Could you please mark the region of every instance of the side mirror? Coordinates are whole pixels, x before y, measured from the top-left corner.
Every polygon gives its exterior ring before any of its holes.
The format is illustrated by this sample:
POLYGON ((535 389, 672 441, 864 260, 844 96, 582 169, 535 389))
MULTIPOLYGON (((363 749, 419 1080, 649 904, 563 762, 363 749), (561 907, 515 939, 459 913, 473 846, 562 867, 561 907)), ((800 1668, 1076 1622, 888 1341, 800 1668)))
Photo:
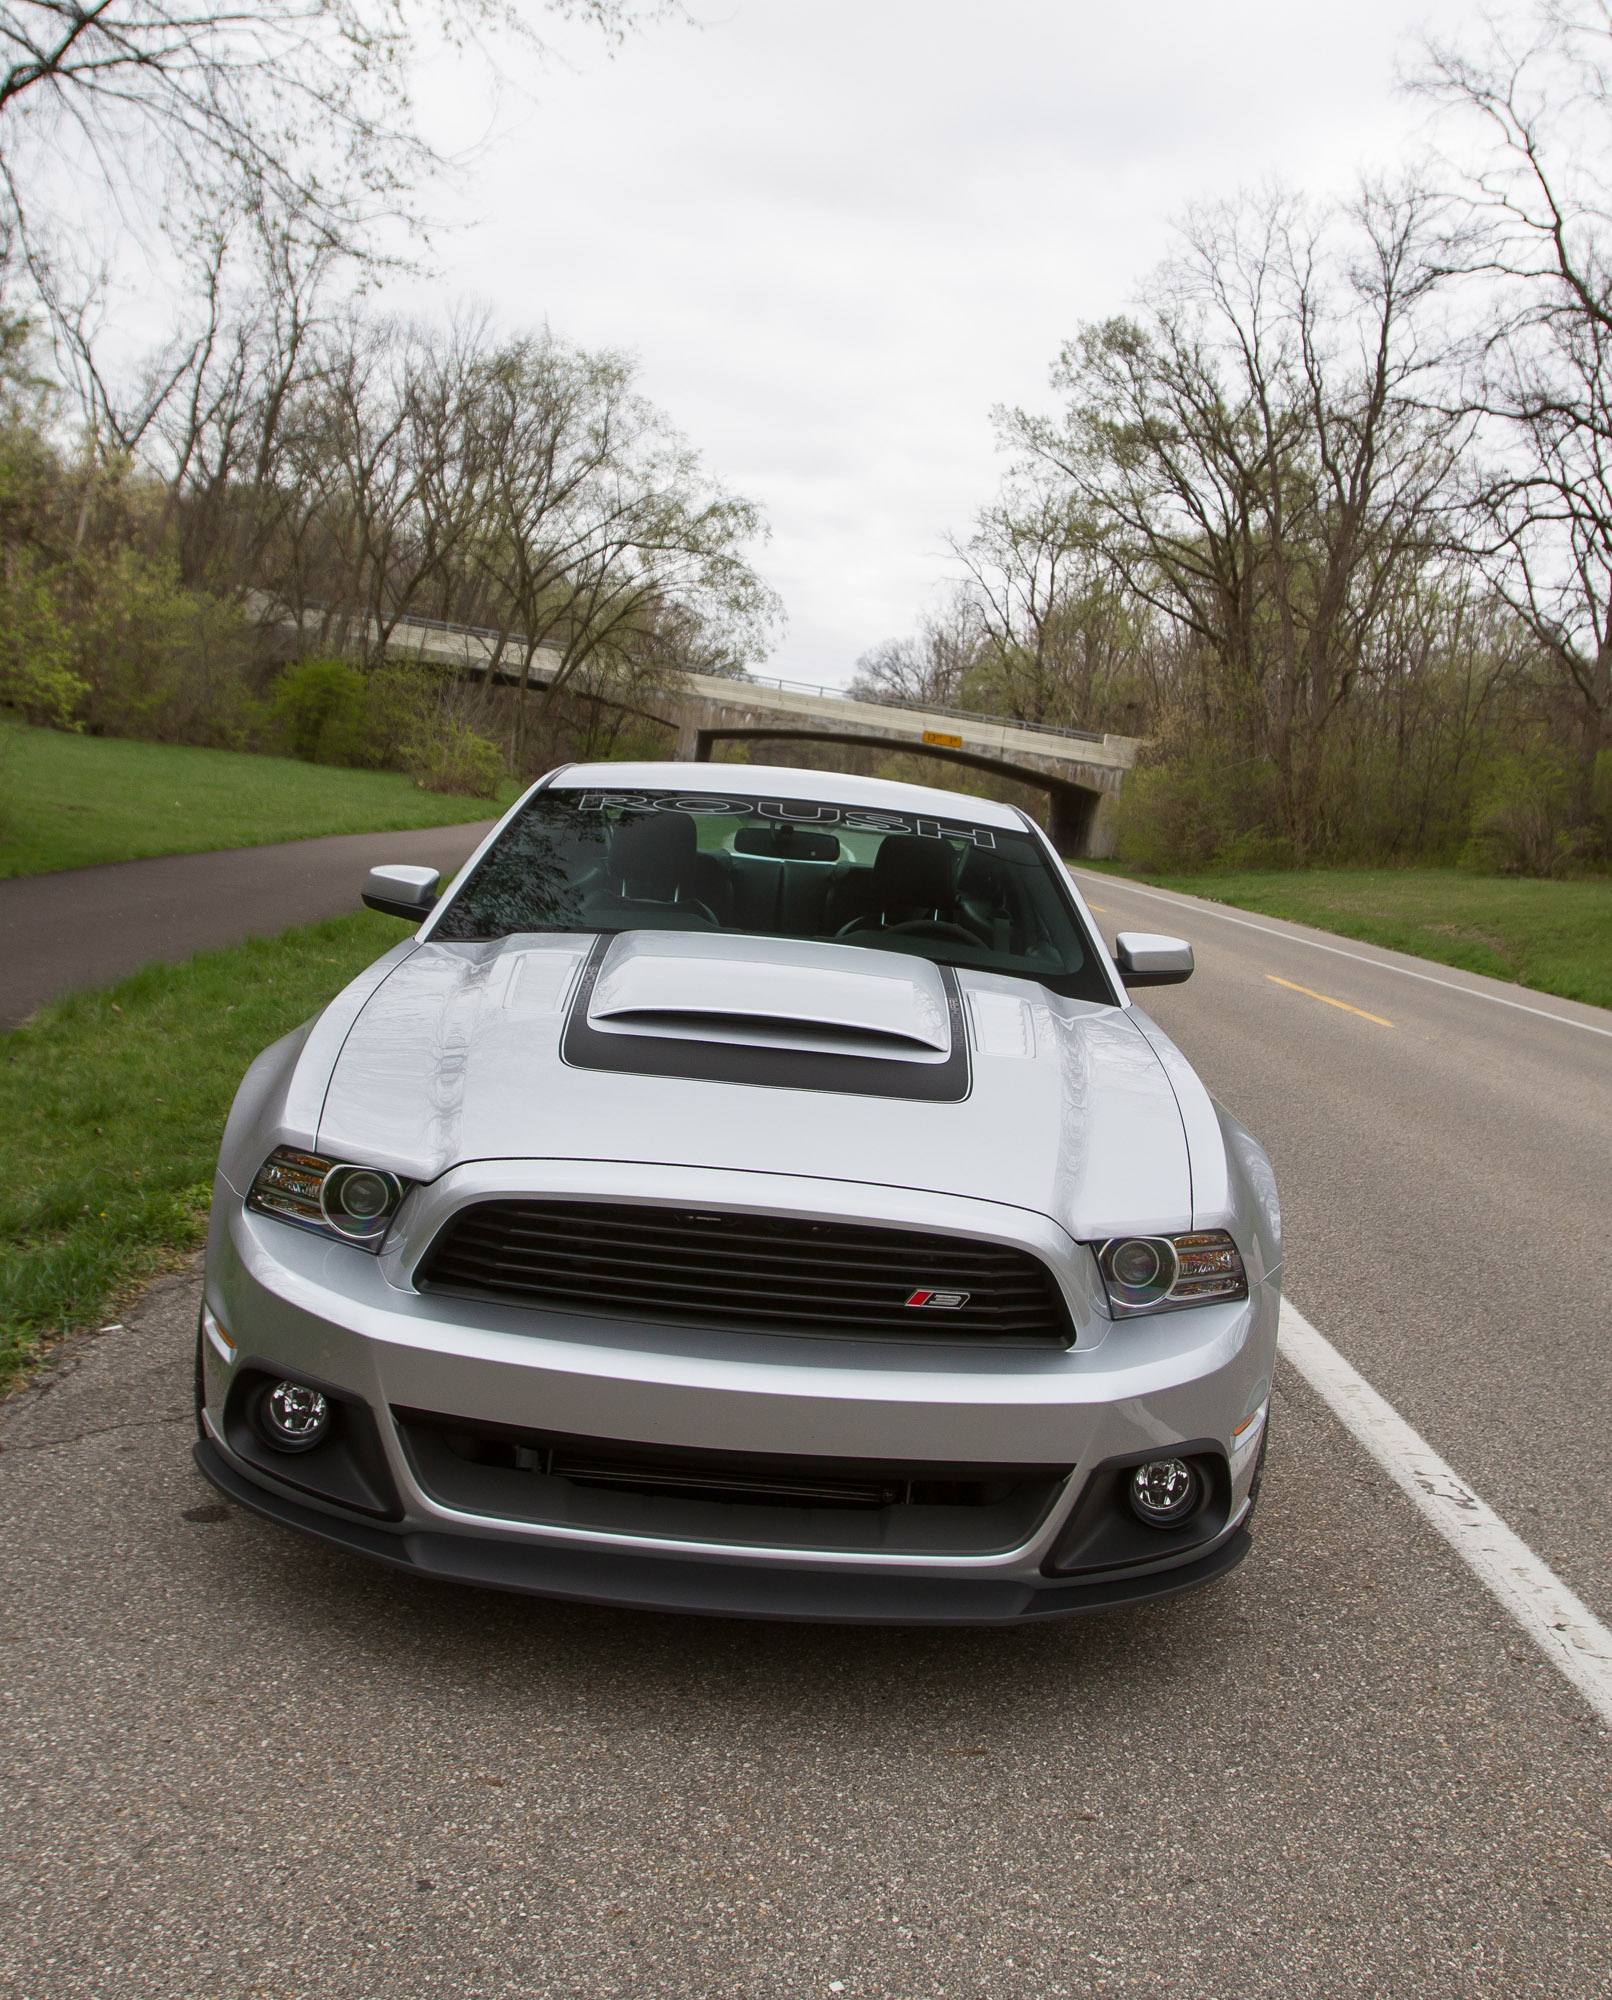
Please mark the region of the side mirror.
POLYGON ((423 921, 437 903, 441 880, 440 871, 422 866, 403 864, 385 864, 370 869, 362 894, 362 902, 369 908, 413 922, 423 921))
POLYGON ((1174 937, 1143 933, 1118 933, 1115 942, 1115 961, 1127 987, 1177 984, 1189 979, 1195 970, 1193 949, 1188 942, 1174 937))

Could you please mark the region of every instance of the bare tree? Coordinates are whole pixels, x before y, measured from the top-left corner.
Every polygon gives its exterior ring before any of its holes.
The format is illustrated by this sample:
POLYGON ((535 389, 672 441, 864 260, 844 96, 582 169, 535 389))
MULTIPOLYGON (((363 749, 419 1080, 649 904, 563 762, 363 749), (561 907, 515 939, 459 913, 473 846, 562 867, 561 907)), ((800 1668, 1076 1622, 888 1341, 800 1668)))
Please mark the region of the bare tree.
POLYGON ((1002 424, 1029 464, 1063 481, 1125 589, 1140 603, 1186 627, 1217 671, 1205 691, 1276 765, 1288 833, 1301 853, 1312 840, 1324 741, 1359 672, 1362 654, 1403 571, 1434 561, 1441 545, 1450 471, 1465 420, 1429 400, 1444 354, 1429 310, 1440 269, 1431 255, 1434 213, 1424 196, 1368 193, 1350 215, 1312 224, 1298 204, 1282 196, 1200 212, 1190 222, 1183 256, 1156 279, 1139 318, 1090 326, 1065 349, 1053 379, 1070 397, 1061 421, 1013 412, 1002 424))
POLYGON ((1485 419, 1489 454, 1469 484, 1478 546, 1491 582, 1549 660, 1578 731, 1575 815, 1590 817, 1597 758, 1612 747, 1612 195, 1612 9, 1601 0, 1559 0, 1508 29, 1490 20, 1468 46, 1432 47, 1420 87, 1453 116, 1455 146, 1450 162, 1476 225, 1449 261, 1480 282, 1479 324, 1466 393, 1466 406, 1485 419))
MULTIPOLYGON (((455 0, 430 8, 403 0, 240 0, 223 8, 174 0, 0 0, 0 177, 15 215, 30 236, 62 216, 60 204, 93 183, 136 220, 142 191, 164 188, 184 206, 246 192, 258 206, 305 218, 348 239, 378 214, 394 212, 436 161, 413 127, 409 74, 421 30, 462 43, 491 35, 537 45, 529 17, 501 0, 455 0)), ((533 0, 533 11, 586 18, 616 38, 640 11, 633 0, 533 0)))
POLYGON ((172 537, 183 582, 234 596, 259 577, 269 543, 294 529, 294 517, 314 497, 280 476, 287 419, 308 379, 314 339, 328 321, 322 295, 339 254, 331 241, 262 227, 248 230, 249 252, 242 269, 231 274, 233 241, 221 230, 201 271, 202 322, 172 379, 160 384, 148 458, 167 490, 156 540, 172 537))
POLYGON ((550 694, 583 672, 632 677, 667 668, 672 648, 684 664, 731 672, 756 651, 777 607, 746 553, 764 531, 756 508, 722 489, 664 417, 634 391, 631 366, 618 355, 581 352, 547 334, 499 342, 484 318, 467 317, 442 331, 377 317, 354 307, 328 318, 290 272, 248 318, 217 331, 173 408, 168 445, 189 547, 214 555, 205 577, 216 588, 264 591, 291 611, 309 641, 377 664, 391 652, 402 621, 422 617, 487 628, 495 639, 490 672, 519 671, 514 753, 523 756, 534 658, 542 648, 555 660, 543 683, 550 694))
POLYGON ((1036 464, 1011 476, 999 501, 982 511, 971 537, 950 544, 967 577, 963 588, 981 635, 973 677, 989 708, 1021 719, 1091 728, 1110 684, 1133 667, 1143 623, 1119 586, 1118 576, 1104 551, 1098 525, 1061 474, 1036 464))
POLYGON ((921 618, 916 636, 884 641, 859 657, 848 691, 853 698, 950 708, 963 702, 967 678, 978 656, 982 636, 975 608, 965 592, 956 590, 942 611, 921 618))

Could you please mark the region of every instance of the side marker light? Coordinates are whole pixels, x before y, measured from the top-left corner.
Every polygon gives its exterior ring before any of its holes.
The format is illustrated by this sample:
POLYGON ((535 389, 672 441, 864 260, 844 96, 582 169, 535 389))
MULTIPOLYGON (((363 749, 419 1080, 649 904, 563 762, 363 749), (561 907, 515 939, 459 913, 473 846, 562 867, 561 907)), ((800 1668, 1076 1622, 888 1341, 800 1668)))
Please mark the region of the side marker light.
POLYGON ((1257 1410, 1234 1429, 1231 1435, 1230 1470, 1234 1481, 1240 1477, 1259 1443, 1265 1424, 1269 1406, 1267 1400, 1257 1410))
POLYGON ((237 1351, 236 1343, 231 1339, 223 1325, 204 1304, 202 1314, 203 1328, 214 1349, 226 1364, 233 1364, 237 1351))

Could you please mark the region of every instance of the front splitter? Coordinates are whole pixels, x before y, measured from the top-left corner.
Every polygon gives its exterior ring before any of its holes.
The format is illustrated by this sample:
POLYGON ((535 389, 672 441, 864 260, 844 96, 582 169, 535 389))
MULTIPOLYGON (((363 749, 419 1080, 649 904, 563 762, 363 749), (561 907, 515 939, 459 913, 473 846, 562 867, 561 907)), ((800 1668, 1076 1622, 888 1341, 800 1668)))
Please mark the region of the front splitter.
POLYGON ((280 1525, 424 1578, 611 1607, 728 1618, 872 1625, 1014 1625, 1141 1604, 1200 1587, 1237 1566, 1253 1545, 1245 1527, 1194 1563, 1142 1576, 1039 1584, 1003 1579, 966 1580, 840 1573, 523 1545, 481 1537, 420 1530, 390 1532, 305 1506, 242 1477, 205 1438, 193 1447, 198 1469, 229 1499, 280 1525))

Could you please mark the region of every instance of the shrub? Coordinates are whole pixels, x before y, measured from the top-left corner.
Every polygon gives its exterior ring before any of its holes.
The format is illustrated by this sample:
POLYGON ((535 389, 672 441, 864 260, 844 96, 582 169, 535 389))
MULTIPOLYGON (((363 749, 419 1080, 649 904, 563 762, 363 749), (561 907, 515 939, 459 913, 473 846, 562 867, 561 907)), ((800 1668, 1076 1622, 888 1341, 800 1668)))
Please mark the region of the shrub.
POLYGON ((1558 758, 1546 751, 1530 751, 1503 758, 1489 768, 1474 811, 1469 842, 1462 858, 1471 867, 1541 877, 1565 874, 1580 844, 1569 824, 1572 788, 1569 773, 1558 758))
POLYGON ((313 763, 349 765, 362 762, 369 719, 368 689, 364 675, 344 661, 332 659, 305 659, 286 666, 275 682, 267 704, 273 726, 288 754, 313 763))
POLYGON ((409 769, 417 748, 436 726, 442 676, 437 670, 415 664, 386 663, 369 671, 366 682, 366 714, 361 761, 382 768, 409 769))
POLYGON ((1140 766, 1130 774, 1119 797, 1116 839, 1118 858, 1146 873, 1198 872, 1215 867, 1263 868, 1291 866, 1291 845, 1274 829, 1279 823, 1271 768, 1212 754, 1140 766))
POLYGON ((251 653, 250 639, 240 611, 227 601, 181 585, 176 564, 125 547, 81 568, 80 603, 75 623, 75 667, 87 686, 82 717, 96 733, 225 748, 243 748, 253 738, 256 716, 247 676, 251 653))
POLYGON ((0 574, 0 706, 13 710, 31 722, 68 728, 88 688, 72 669, 73 643, 67 617, 48 576, 39 574, 30 552, 22 551, 0 574))
POLYGON ((418 736, 403 766, 425 790, 487 798, 494 797, 505 767, 503 756, 494 744, 449 716, 418 736))

